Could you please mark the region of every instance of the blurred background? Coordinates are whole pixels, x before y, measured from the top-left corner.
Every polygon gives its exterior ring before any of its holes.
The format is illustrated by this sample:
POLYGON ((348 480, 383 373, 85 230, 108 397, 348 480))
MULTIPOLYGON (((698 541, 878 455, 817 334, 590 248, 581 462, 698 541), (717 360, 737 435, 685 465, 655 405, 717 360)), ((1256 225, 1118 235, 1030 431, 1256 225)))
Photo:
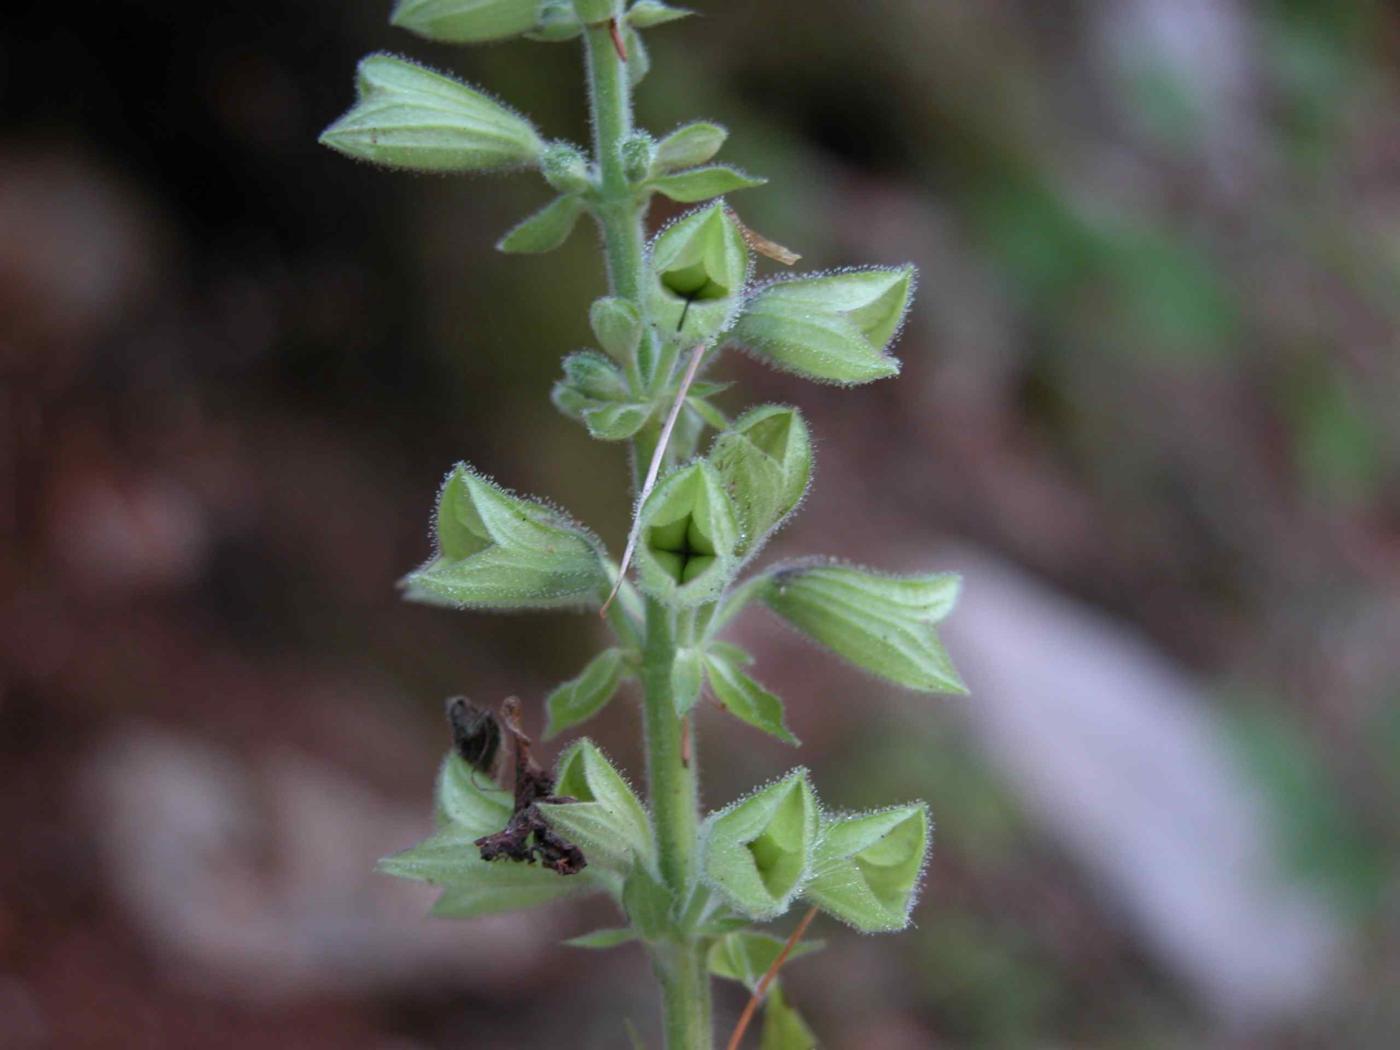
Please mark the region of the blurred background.
MULTIPOLYGON (((700 726, 708 799, 716 805, 801 760, 836 807, 927 798, 938 826, 916 930, 876 939, 818 920, 829 949, 787 971, 787 994, 834 1047, 1393 1047, 1400 1033, 1400 11, 1374 0, 870 0, 700 0, 702 17, 653 31, 639 118, 657 134, 699 116, 731 127, 725 159, 773 180, 733 199, 748 224, 805 255, 802 267, 915 260, 923 274, 897 380, 845 392, 805 383, 729 354, 713 374, 739 380, 727 407, 773 398, 801 406, 819 440, 817 481, 804 513, 764 555, 830 554, 887 569, 957 569, 967 582, 946 637, 973 696, 951 700, 904 694, 827 661, 759 611, 736 624, 805 744, 799 755, 708 709, 700 726)), ((658 1042, 647 963, 635 948, 585 956, 558 941, 615 920, 599 902, 461 924, 425 918, 432 892, 373 874, 372 862, 425 833, 446 695, 524 696, 534 726, 546 691, 581 667, 602 638, 590 615, 472 616, 401 604, 393 584, 428 554, 427 519, 439 479, 458 458, 567 508, 620 548, 626 526, 625 457, 556 414, 547 399, 562 354, 587 343, 586 305, 602 291, 596 241, 584 232, 547 257, 495 256, 496 237, 549 196, 537 178, 421 178, 358 167, 315 145, 317 132, 351 103, 354 61, 390 47, 479 83, 529 114, 549 137, 586 138, 576 46, 514 43, 469 50, 433 47, 386 26, 386 2, 113 0, 65 5, 20 1, 0 19, 0 1047, 448 1047, 625 1046, 624 1017, 658 1042)), ((631 693, 586 730, 636 773, 638 724, 631 693)), ((743 1005, 736 985, 717 993, 721 1028, 743 1005)))

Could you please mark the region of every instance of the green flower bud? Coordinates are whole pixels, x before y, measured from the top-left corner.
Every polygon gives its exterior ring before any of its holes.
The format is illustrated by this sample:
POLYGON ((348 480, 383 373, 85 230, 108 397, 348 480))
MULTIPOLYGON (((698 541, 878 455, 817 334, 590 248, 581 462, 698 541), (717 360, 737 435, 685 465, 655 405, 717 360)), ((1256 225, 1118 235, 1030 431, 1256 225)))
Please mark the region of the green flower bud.
POLYGON ((575 743, 560 756, 556 769, 555 796, 576 800, 568 803, 537 803, 539 811, 557 832, 583 848, 590 862, 626 872, 636 859, 650 866, 654 852, 651 824, 646 811, 625 779, 590 740, 584 739, 575 743))
POLYGON ((513 495, 461 463, 446 479, 439 496, 437 519, 438 554, 403 582, 409 600, 462 607, 541 608, 580 605, 596 597, 608 582, 596 538, 560 512, 540 502, 513 495))
POLYGON ((838 564, 803 562, 773 568, 761 593, 762 600, 797 629, 866 671, 921 692, 962 694, 967 692, 933 628, 952 610, 960 585, 960 578, 952 574, 893 577, 838 564))
POLYGON ((813 457, 809 432, 798 410, 770 404, 749 410, 716 438, 708 457, 723 481, 739 515, 743 533, 738 553, 749 555, 789 516, 804 496, 811 478, 813 457))
POLYGON ((544 146, 532 125, 515 112, 465 84, 388 54, 373 54, 359 62, 357 77, 358 103, 322 133, 320 142, 349 156, 397 168, 425 171, 482 171, 506 169, 530 163, 539 156, 544 146))
POLYGON ((590 324, 599 345, 606 353, 616 360, 624 363, 631 360, 636 353, 642 337, 643 323, 636 306, 627 300, 615 297, 604 297, 595 301, 590 308, 590 324))
POLYGON ((905 929, 916 900, 929 844, 929 815, 924 804, 913 804, 876 812, 837 818, 824 825, 811 879, 803 888, 803 896, 831 915, 867 933, 905 929))
POLYGON ((874 269, 777 281, 759 290, 747 303, 733 330, 734 340, 781 369, 811 378, 843 384, 860 384, 899 373, 899 361, 885 352, 902 324, 912 293, 914 269, 907 266, 889 269, 874 269))
POLYGON ((674 605, 695 605, 719 596, 737 568, 736 548, 740 536, 733 506, 717 474, 707 462, 701 461, 676 469, 657 484, 639 512, 640 541, 637 552, 640 585, 649 593, 674 605))
POLYGON ((644 132, 636 132, 626 138, 620 146, 624 173, 629 182, 635 184, 642 182, 650 172, 656 147, 655 141, 644 132))
POLYGON ((658 171, 667 171, 700 165, 713 158, 718 153, 729 133, 722 126, 705 122, 695 122, 680 127, 660 141, 656 151, 655 166, 658 171))
POLYGON ((575 146, 566 142, 553 142, 546 147, 540 158, 540 170, 547 183, 561 194, 576 194, 584 192, 592 186, 592 177, 589 163, 584 153, 575 146))
POLYGON ((565 377, 554 385, 552 401, 562 413, 583 422, 594 437, 603 440, 625 440, 637 433, 650 417, 654 409, 653 403, 627 400, 631 395, 624 375, 612 361, 595 352, 581 351, 564 358, 565 377))
POLYGON ((708 818, 702 832, 702 870, 706 881, 736 910, 755 919, 771 919, 784 912, 809 875, 817 843, 819 810, 805 769, 799 769, 735 805, 708 818))
POLYGON ((690 344, 711 338, 727 327, 738 309, 749 272, 749 250, 741 232, 720 201, 692 212, 665 229, 654 241, 650 251, 651 293, 651 317, 664 334, 677 333, 678 338, 690 344))
POLYGON ((429 39, 449 43, 477 43, 504 39, 522 34, 536 27, 539 0, 398 0, 390 18, 391 24, 411 31, 429 39))

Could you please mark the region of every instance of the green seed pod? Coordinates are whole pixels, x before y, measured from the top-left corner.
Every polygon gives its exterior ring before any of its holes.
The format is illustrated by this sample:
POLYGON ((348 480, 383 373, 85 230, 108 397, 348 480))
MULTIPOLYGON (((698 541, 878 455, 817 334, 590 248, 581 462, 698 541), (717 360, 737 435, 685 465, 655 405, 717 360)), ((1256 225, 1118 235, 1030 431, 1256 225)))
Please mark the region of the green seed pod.
POLYGON ((576 194, 584 192, 592 186, 591 170, 587 157, 575 146, 566 142, 551 142, 540 157, 540 171, 547 183, 561 194, 576 194))
POLYGON ((596 597, 608 582, 595 538, 560 512, 540 502, 517 497, 461 463, 446 479, 439 496, 436 525, 439 554, 404 580, 408 599, 460 607, 539 608, 580 605, 596 597))
POLYGON ((865 932, 895 931, 907 927, 920 884, 929 844, 930 823, 926 805, 914 804, 871 813, 846 816, 831 820, 823 827, 811 878, 803 890, 803 896, 831 915, 865 932))
POLYGON ((811 478, 813 460, 810 435, 798 410, 780 405, 764 405, 748 411, 717 437, 707 457, 725 484, 738 512, 743 533, 738 554, 747 555, 756 551, 793 511, 805 494, 811 478))
POLYGON ((801 562, 773 568, 761 593, 762 601, 796 628, 859 667, 888 680, 922 692, 960 694, 967 691, 935 633, 934 625, 948 614, 956 600, 961 580, 952 574, 893 577, 838 564, 801 562))
POLYGON ((738 524, 732 504, 714 468, 702 460, 672 471, 655 486, 639 513, 640 542, 636 553, 640 584, 647 592, 673 605, 688 606, 712 600, 721 594, 737 569, 738 524))
POLYGON ((799 769, 729 808, 709 817, 702 831, 702 870, 706 881, 717 890, 730 906, 753 919, 770 919, 782 914, 802 887, 810 873, 818 839, 819 809, 805 769, 799 769))
POLYGON ((651 316, 663 334, 676 333, 678 338, 689 345, 712 338, 729 325, 741 302, 750 267, 749 250, 740 230, 721 201, 690 213, 665 229, 653 242, 650 253, 651 293, 651 316))
POLYGON ((734 328, 735 341, 781 369, 815 379, 848 385, 864 383, 899 373, 899 361, 885 352, 901 327, 913 291, 914 269, 909 267, 865 270, 777 281, 759 290, 747 303, 734 328))
POLYGON ((467 85, 391 55, 373 54, 360 61, 357 74, 358 103, 322 133, 320 142, 351 157, 408 170, 457 172, 499 170, 522 166, 537 159, 544 146, 532 125, 512 110, 467 85))
POLYGON ((536 28, 539 0, 397 0, 390 19, 391 24, 411 31, 429 39, 447 43, 476 43, 506 39, 536 28))

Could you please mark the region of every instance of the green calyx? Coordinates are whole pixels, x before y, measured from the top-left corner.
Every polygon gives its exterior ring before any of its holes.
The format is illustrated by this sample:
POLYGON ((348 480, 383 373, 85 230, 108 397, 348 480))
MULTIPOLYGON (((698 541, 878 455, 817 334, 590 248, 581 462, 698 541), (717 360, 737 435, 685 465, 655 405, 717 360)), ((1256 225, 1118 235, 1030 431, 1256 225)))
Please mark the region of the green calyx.
POLYGON ((839 817, 828 821, 823 828, 811 878, 802 891, 804 896, 829 914, 865 932, 895 931, 906 927, 915 902, 929 846, 930 821, 924 804, 913 804, 876 812, 839 817))
POLYGON ((732 503, 714 469, 702 460, 673 471, 658 483, 641 510, 639 521, 641 541, 638 546, 639 580, 643 589, 674 605, 695 605, 719 596, 737 568, 736 552, 740 534, 732 503))
POLYGON ((502 170, 526 165, 538 159, 544 146, 533 126, 520 115, 468 85, 388 54, 373 54, 362 60, 357 69, 357 103, 320 135, 320 142, 348 156, 406 170, 454 172, 502 170))
POLYGON ((650 302, 652 317, 662 334, 690 345, 714 337, 728 324, 741 302, 749 271, 749 251, 741 232, 721 201, 688 214, 663 231, 652 244, 649 263, 652 280, 650 302))
POLYGON ((797 507, 808 488, 812 474, 813 458, 810 434, 799 411, 785 406, 767 405, 752 409, 738 418, 716 439, 707 457, 722 479, 739 514, 743 531, 739 554, 752 555, 797 507))
POLYGON ((845 385, 859 384, 898 374, 899 362, 886 352, 903 323, 915 284, 912 266, 851 271, 824 276, 783 279, 759 289, 747 303, 733 330, 734 341, 778 368, 814 379, 845 385))
POLYGON ((539 608, 581 605, 595 598, 608 580, 595 538, 560 512, 543 503, 515 496, 462 463, 448 476, 440 492, 436 518, 438 554, 403 581, 409 599, 461 607, 539 608))
POLYGON ((705 880, 737 911, 757 920, 782 915, 809 875, 817 843, 820 813, 805 770, 799 769, 708 820, 703 833, 703 868, 705 880))

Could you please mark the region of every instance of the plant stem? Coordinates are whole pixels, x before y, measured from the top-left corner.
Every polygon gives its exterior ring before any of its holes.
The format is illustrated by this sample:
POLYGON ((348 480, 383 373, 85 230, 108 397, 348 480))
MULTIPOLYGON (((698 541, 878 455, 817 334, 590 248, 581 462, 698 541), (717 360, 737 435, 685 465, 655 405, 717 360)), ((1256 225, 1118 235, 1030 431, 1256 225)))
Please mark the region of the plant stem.
MULTIPOLYGON (((694 862, 698 824, 698 788, 694 760, 685 754, 685 737, 691 727, 675 713, 671 681, 676 649, 676 625, 673 611, 649 597, 646 604, 642 675, 648 791, 657 838, 661 874, 679 910, 695 883, 694 862)), ((585 29, 590 112, 600 183, 594 210, 602 232, 611 294, 631 300, 645 318, 646 308, 642 294, 644 259, 643 207, 627 182, 620 146, 632 129, 632 106, 628 71, 616 53, 607 24, 585 29)), ((661 984, 666 1038, 669 1050, 711 1050, 710 983, 702 944, 694 938, 655 944, 652 951, 654 969, 661 984)), ((633 450, 634 464, 646 465, 651 451, 642 439, 633 450)), ((643 352, 654 349, 648 334, 643 352)), ((653 444, 659 435, 647 434, 653 444)))

